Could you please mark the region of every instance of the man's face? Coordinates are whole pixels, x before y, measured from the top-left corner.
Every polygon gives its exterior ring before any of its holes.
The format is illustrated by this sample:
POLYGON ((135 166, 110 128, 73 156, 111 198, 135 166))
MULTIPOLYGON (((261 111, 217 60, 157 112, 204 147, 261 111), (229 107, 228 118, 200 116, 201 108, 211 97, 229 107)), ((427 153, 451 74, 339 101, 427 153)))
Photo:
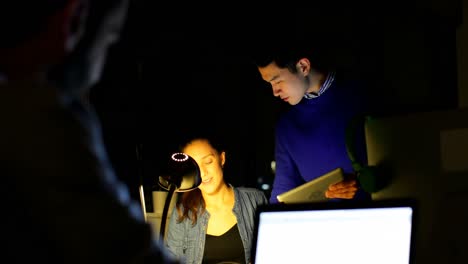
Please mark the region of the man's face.
POLYGON ((302 99, 308 88, 308 83, 305 77, 299 73, 294 73, 290 72, 287 68, 279 68, 274 62, 264 67, 257 67, 261 75, 263 80, 271 84, 273 95, 290 104, 291 105, 295 105, 299 103, 302 99))

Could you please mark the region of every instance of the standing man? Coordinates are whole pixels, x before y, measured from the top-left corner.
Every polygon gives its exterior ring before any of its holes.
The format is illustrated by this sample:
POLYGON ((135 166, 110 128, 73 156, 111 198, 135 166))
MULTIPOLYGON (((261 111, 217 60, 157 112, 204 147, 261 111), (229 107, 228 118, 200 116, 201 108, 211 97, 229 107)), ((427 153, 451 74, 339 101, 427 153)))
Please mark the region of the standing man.
POLYGON ((127 13, 129 2, 125 0, 48 0, 18 1, 2 1, 0 8, 0 30, 2 37, 0 44, 0 165, 2 180, 1 202, 3 206, 1 231, 4 244, 1 257, 8 263, 177 263, 167 252, 144 219, 140 205, 131 199, 128 187, 119 181, 109 161, 103 141, 99 121, 91 105, 81 103, 86 91, 99 81, 108 49, 118 38, 127 13))
MULTIPOLYGON (((272 90, 274 96, 291 106, 277 121, 275 133, 275 175, 270 200, 271 204, 277 202, 277 195, 318 177, 341 166, 347 176, 344 181, 330 186, 325 196, 331 199, 370 199, 370 194, 364 191, 361 187, 347 152, 346 131, 349 127, 352 119, 365 114, 369 109, 369 104, 364 86, 358 82, 345 80, 341 72, 326 64, 327 60, 322 52, 310 40, 292 37, 288 33, 287 40, 280 30, 268 37, 275 39, 262 44, 260 49, 256 50, 253 55, 253 60, 263 80, 268 83, 272 90)), ((365 163, 365 149, 363 129, 359 128, 353 132, 357 154, 365 163)))

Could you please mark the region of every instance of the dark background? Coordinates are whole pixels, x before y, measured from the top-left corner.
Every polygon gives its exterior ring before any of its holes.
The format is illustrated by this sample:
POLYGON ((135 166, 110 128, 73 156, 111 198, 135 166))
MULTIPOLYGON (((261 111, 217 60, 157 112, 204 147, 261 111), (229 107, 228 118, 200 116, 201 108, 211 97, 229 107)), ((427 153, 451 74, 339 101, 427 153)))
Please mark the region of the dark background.
POLYGON ((228 180, 236 186, 249 186, 261 188, 263 183, 271 184, 274 176, 270 168, 274 144, 273 126, 278 114, 289 106, 272 96, 271 88, 261 81, 256 69, 247 59, 252 47, 263 39, 287 38, 289 34, 304 34, 312 41, 320 41, 330 48, 327 56, 351 77, 365 80, 371 84, 371 91, 383 107, 385 115, 437 109, 457 108, 457 80, 456 29, 461 23, 461 2, 456 0, 448 1, 354 1, 345 5, 341 2, 318 3, 311 1, 303 3, 288 2, 278 6, 270 2, 267 6, 224 2, 219 5, 194 5, 163 3, 156 1, 133 1, 121 40, 112 48, 102 80, 91 92, 91 98, 103 123, 104 137, 118 176, 129 184, 132 194, 138 197, 138 185, 142 183, 149 191, 155 185, 158 173, 170 154, 176 150, 178 136, 204 126, 224 132, 228 149, 228 180))

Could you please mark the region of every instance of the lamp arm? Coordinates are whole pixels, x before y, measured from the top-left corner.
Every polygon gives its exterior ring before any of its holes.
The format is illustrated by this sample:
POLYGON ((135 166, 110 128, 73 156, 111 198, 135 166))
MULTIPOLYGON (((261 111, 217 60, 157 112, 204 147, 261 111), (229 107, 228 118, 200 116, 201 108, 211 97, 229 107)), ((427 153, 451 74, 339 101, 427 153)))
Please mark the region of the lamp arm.
POLYGON ((161 220, 160 231, 160 239, 163 240, 164 240, 165 231, 166 221, 167 223, 168 212, 173 194, 174 194, 176 187, 174 184, 170 184, 170 187, 168 193, 166 197, 165 203, 161 220))

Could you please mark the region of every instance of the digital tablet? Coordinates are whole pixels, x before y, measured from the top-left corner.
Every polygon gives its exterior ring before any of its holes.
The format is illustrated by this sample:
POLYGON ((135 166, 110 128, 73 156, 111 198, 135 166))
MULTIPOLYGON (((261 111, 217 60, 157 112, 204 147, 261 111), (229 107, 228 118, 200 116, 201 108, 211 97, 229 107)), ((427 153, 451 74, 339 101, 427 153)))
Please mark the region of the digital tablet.
POLYGON ((315 202, 324 201, 329 199, 325 197, 325 193, 330 185, 344 180, 344 173, 342 168, 337 168, 315 179, 305 183, 295 188, 283 193, 277 195, 277 201, 284 203, 294 203, 315 202))

